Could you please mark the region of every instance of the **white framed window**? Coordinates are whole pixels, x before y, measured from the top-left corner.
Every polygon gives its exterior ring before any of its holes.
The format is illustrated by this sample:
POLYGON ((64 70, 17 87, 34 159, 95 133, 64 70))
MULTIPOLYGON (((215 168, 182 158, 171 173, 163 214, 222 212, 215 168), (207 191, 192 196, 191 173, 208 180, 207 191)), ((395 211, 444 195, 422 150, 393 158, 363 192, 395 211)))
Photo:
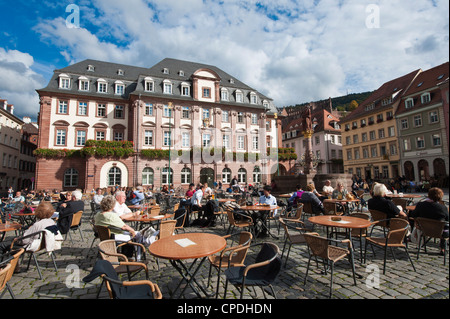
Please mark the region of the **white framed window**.
POLYGON ((56 145, 66 145, 66 137, 67 131, 64 129, 58 129, 56 132, 56 145))
POLYGON ((83 77, 79 79, 79 90, 82 91, 89 91, 89 80, 87 78, 83 77))
POLYGON ((241 103, 243 102, 243 93, 239 90, 238 89, 235 93, 236 98, 236 102, 241 103))
POLYGON ((253 182, 256 183, 261 183, 262 179, 261 178, 261 171, 259 167, 255 167, 253 171, 253 182))
POLYGON ((205 147, 209 147, 211 144, 211 134, 207 133, 203 133, 205 134, 202 134, 202 146, 205 147))
POLYGON ((414 106, 414 102, 413 98, 409 98, 405 100, 405 107, 408 108, 412 108, 414 106))
POLYGON ((190 133, 188 132, 183 132, 182 135, 182 147, 184 147, 185 148, 190 147, 190 133))
POLYGON ((165 167, 162 171, 162 184, 172 184, 173 182, 173 170, 174 169, 170 168, 170 174, 169 173, 169 168, 167 167, 165 167))
POLYGON ((230 141, 230 135, 228 135, 224 134, 222 137, 223 142, 223 146, 225 149, 229 149, 231 148, 230 141))
POLYGON ((70 77, 66 74, 61 74, 59 77, 59 88, 62 89, 70 89, 70 77))
POLYGON ((76 144, 78 146, 84 146, 86 141, 86 131, 77 131, 77 135, 76 144))
POLYGON ((205 98, 211 98, 211 88, 207 87, 203 87, 202 90, 202 97, 205 98))
POLYGON ((377 157, 378 151, 377 153, 377 148, 376 146, 372 146, 371 149, 371 157, 377 157))
POLYGON ((246 183, 247 181, 247 173, 246 169, 242 168, 241 167, 238 171, 238 182, 241 183, 246 183))
POLYGON ((384 129, 379 129, 378 131, 378 135, 380 139, 385 137, 385 133, 384 129))
POLYGON ((168 105, 164 105, 163 108, 163 116, 166 117, 172 117, 172 107, 171 109, 168 105))
POLYGON ((202 111, 202 120, 209 119, 210 119, 210 110, 206 108, 203 108, 202 111))
POLYGON ((181 86, 181 95, 184 96, 190 96, 190 88, 189 84, 185 83, 182 83, 181 86))
POLYGON ((108 186, 112 186, 121 185, 121 179, 122 173, 119 167, 113 167, 109 170, 108 175, 108 186))
POLYGON ((237 122, 239 123, 243 123, 244 121, 244 113, 242 112, 238 112, 237 118, 237 122))
POLYGON ((181 184, 190 184, 191 182, 191 170, 188 168, 186 167, 181 170, 181 184))
POLYGON ((147 92, 153 92, 154 90, 154 80, 152 78, 146 77, 144 80, 144 90, 147 92))
POLYGON ((163 86, 163 90, 164 94, 172 94, 172 83, 168 80, 164 80, 163 86))
POLYGON ((144 137, 144 145, 149 146, 153 145, 153 131, 151 130, 145 130, 144 137))
POLYGON ((98 104, 97 107, 97 117, 106 117, 106 104, 98 104))
POLYGON ((389 127, 388 128, 388 133, 389 137, 394 137, 395 135, 395 127, 393 126, 389 127))
POLYGON ((408 139, 404 139, 403 142, 403 147, 404 151, 408 151, 411 150, 411 143, 409 137, 408 139))
POLYGON ((228 101, 229 99, 229 93, 227 89, 226 88, 222 88, 221 91, 221 100, 224 101, 228 101))
POLYGON ((125 91, 125 85, 120 81, 119 81, 115 83, 115 94, 118 95, 123 95, 125 91))
POLYGON ((123 141, 124 139, 124 133, 120 131, 114 131, 113 137, 114 139, 114 141, 123 141))
POLYGON ((79 102, 78 109, 78 115, 87 115, 87 102, 79 102))
POLYGON ((236 138, 238 138, 237 143, 238 144, 237 147, 238 149, 243 150, 245 145, 244 143, 245 137, 246 136, 240 135, 236 138))
POLYGON ((163 138, 163 146, 171 146, 171 132, 167 131, 164 131, 163 138))
POLYGON ((114 114, 114 118, 124 118, 124 106, 122 105, 116 105, 115 107, 114 114))
POLYGON ((257 135, 256 136, 252 136, 252 146, 253 150, 258 150, 259 146, 259 139, 257 135))
POLYGON ((250 94, 250 103, 253 104, 257 104, 257 97, 256 93, 252 92, 250 94))
POLYGON ((106 140, 105 133, 104 131, 97 131, 96 134, 96 140, 106 140))
POLYGON ((102 79, 99 79, 97 84, 98 84, 97 91, 99 93, 107 93, 107 84, 106 80, 102 79))
POLYGON ((154 181, 154 172, 152 168, 148 167, 147 167, 143 169, 142 174, 142 184, 145 185, 153 185, 154 181))
POLYGON ((145 115, 149 116, 153 116, 153 104, 146 103, 145 106, 145 115))
POLYGON ((396 144, 390 144, 390 155, 396 155, 397 153, 397 148, 396 144))
POLYGON ((58 108, 58 113, 61 114, 67 114, 68 112, 68 101, 59 101, 58 108))
POLYGON ((427 93, 423 93, 421 96, 421 103, 424 104, 429 103, 431 101, 430 94, 429 92, 425 92, 427 93))
POLYGON ((184 119, 190 119, 190 108, 185 106, 183 106, 182 109, 182 114, 181 118, 184 119))
POLYGON ((222 183, 227 183, 228 185, 231 181, 231 169, 227 168, 224 168, 222 171, 222 183))
POLYGON ((225 110, 222 110, 222 122, 228 123, 229 121, 229 111, 225 110))
POLYGON ((251 116, 251 124, 255 125, 258 124, 258 117, 256 113, 252 113, 251 116))

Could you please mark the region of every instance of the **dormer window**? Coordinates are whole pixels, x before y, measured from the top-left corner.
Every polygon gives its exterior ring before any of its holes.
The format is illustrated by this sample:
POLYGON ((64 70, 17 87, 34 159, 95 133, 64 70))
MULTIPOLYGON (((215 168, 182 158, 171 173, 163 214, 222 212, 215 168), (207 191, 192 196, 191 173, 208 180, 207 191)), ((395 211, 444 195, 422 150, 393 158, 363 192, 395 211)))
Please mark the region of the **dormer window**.
POLYGON ((184 82, 182 83, 181 84, 181 95, 184 96, 190 96, 190 85, 188 83, 184 82))
POLYGON ((122 69, 118 69, 117 73, 119 76, 123 76, 124 75, 124 71, 122 69))
POLYGON ((179 72, 179 76, 184 76, 185 74, 183 70, 180 70, 179 72))
POLYGON ((163 73, 165 74, 169 74, 169 69, 167 68, 163 68, 163 73))
POLYGON ((236 102, 241 103, 243 102, 243 95, 242 91, 238 90, 236 90, 235 94, 236 98, 236 102))
POLYGON ((234 79, 232 78, 230 78, 229 82, 232 84, 234 84, 234 79))
POLYGON ((252 92, 250 94, 250 103, 253 104, 257 104, 257 97, 256 93, 252 92))
POLYGON ((222 88, 221 91, 221 100, 224 101, 228 101, 229 99, 229 93, 227 89, 226 88, 222 88))
POLYGON ((264 100, 263 103, 263 107, 266 109, 264 110, 268 110, 269 106, 269 105, 268 101, 264 100))
POLYGON ((79 90, 82 91, 89 91, 89 81, 86 77, 82 76, 79 79, 79 90))
POLYGON ((372 103, 368 105, 365 107, 366 112, 367 111, 369 111, 374 109, 375 107, 375 103, 372 103))
POLYGON ((442 74, 438 76, 437 80, 441 80, 444 76, 444 74, 442 74))
POLYGON ((411 98, 407 98, 409 99, 405 100, 405 107, 408 108, 412 108, 414 105, 414 100, 411 98))
POLYGON ((107 84, 106 80, 102 79, 98 79, 97 84, 98 82, 98 86, 97 90, 99 90, 96 92, 101 93, 107 93, 107 84))
POLYGON ((383 107, 384 106, 387 105, 391 103, 392 103, 392 98, 390 97, 388 98, 383 99, 381 103, 383 107))
POLYGON ((168 80, 164 80, 163 83, 163 92, 166 94, 172 94, 172 83, 168 80))
POLYGON ((59 79, 59 88, 62 89, 70 89, 70 77, 66 74, 60 74, 59 79))
POLYGON ((92 65, 88 65, 87 70, 87 71, 92 72, 96 71, 95 70, 95 67, 92 65))
POLYGON ((431 100, 430 95, 431 94, 427 92, 427 93, 422 94, 421 96, 421 100, 422 104, 425 104, 430 102, 431 100))
POLYGON ((123 95, 125 91, 125 86, 123 82, 121 81, 116 81, 115 84, 115 94, 118 95, 123 95))
POLYGON ((154 80, 152 78, 148 77, 147 76, 144 80, 144 90, 148 92, 153 92, 154 90, 154 80))

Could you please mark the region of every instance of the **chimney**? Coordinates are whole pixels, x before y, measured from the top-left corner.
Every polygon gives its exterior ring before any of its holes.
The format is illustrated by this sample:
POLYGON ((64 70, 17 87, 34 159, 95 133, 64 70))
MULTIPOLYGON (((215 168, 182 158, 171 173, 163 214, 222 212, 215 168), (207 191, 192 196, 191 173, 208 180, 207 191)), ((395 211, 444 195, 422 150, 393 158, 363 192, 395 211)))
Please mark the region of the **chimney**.
POLYGON ((7 109, 11 114, 15 114, 13 113, 14 111, 14 107, 11 103, 10 105, 7 105, 7 109))
POLYGON ((31 122, 31 118, 27 116, 23 117, 23 122, 26 124, 30 124, 31 122))

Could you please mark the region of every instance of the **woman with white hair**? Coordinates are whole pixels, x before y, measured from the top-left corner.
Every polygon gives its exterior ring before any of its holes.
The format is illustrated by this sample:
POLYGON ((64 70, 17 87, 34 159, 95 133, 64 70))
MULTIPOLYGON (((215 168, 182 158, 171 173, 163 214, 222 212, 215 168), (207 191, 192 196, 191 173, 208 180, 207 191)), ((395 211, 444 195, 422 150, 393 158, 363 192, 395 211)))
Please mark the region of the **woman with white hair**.
POLYGON ((82 193, 78 190, 74 190, 72 194, 71 200, 60 205, 57 224, 59 229, 62 234, 66 234, 69 230, 72 222, 73 215, 79 211, 84 211, 84 202, 82 199, 82 193))
POLYGON ((383 184, 379 183, 375 183, 373 187, 373 193, 372 198, 368 200, 368 206, 369 210, 372 209, 382 212, 386 214, 388 219, 396 217, 407 218, 406 213, 402 211, 399 206, 396 206, 393 201, 385 197, 388 192, 387 187, 383 184))

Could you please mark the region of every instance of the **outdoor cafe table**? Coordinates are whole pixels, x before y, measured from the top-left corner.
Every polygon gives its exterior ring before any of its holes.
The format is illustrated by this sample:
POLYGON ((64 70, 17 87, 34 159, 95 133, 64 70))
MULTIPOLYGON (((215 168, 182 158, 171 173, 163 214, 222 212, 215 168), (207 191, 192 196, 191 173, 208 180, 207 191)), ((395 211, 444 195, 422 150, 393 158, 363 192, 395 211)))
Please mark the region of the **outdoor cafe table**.
POLYGON ((16 212, 18 213, 11 214, 11 216, 16 217, 18 217, 20 222, 23 226, 31 226, 35 221, 35 212, 23 213, 25 212, 16 212))
POLYGON ((154 256, 158 258, 168 259, 173 266, 181 275, 182 279, 173 293, 172 299, 184 280, 188 283, 180 294, 182 296, 189 285, 200 299, 202 296, 197 287, 208 297, 210 296, 202 285, 199 284, 195 277, 200 268, 208 256, 212 255, 222 250, 226 247, 226 240, 221 236, 209 233, 187 233, 169 236, 158 240, 149 246, 149 252, 154 256), (190 259, 194 260, 188 268, 185 264, 184 261, 190 259), (199 260, 199 263, 194 270, 194 266, 199 260))
POLYGON ((349 205, 347 205, 351 203, 355 203, 355 204, 360 202, 360 199, 336 199, 328 198, 323 201, 327 201, 337 203, 341 203, 345 210, 344 214, 349 214, 350 210, 349 205))
POLYGON ((158 221, 158 222, 165 219, 171 218, 174 214, 155 215, 145 214, 144 215, 140 215, 126 218, 122 219, 127 222, 134 222, 136 225, 140 225, 138 229, 141 229, 142 225, 148 223, 152 223, 158 221))
MULTIPOLYGON (((363 231, 369 227, 372 223, 371 221, 362 218, 347 216, 323 215, 318 215, 310 217, 308 220, 312 223, 323 226, 325 226, 327 230, 327 237, 328 235, 328 228, 344 228, 349 231, 347 233, 350 240, 352 241, 351 234, 352 229, 360 229, 360 236, 362 235, 363 231), (340 220, 335 221, 331 219, 339 216, 340 220)), ((362 245, 360 245, 361 260, 361 264, 363 262, 362 245)))
MULTIPOLYGON (((273 211, 277 209, 280 209, 280 207, 276 205, 250 205, 246 206, 242 206, 238 209, 250 212, 255 211, 259 211, 263 213, 259 220, 261 223, 262 229, 266 230, 268 234, 274 238, 278 238, 271 233, 266 224, 269 212, 273 211)), ((258 220, 255 223, 254 227, 256 227, 258 220)))
POLYGON ((2 238, 1 236, 0 242, 3 241, 5 236, 7 232, 12 231, 16 231, 22 228, 22 225, 18 223, 14 222, 9 222, 5 223, 0 223, 0 231, 2 234, 2 238))

